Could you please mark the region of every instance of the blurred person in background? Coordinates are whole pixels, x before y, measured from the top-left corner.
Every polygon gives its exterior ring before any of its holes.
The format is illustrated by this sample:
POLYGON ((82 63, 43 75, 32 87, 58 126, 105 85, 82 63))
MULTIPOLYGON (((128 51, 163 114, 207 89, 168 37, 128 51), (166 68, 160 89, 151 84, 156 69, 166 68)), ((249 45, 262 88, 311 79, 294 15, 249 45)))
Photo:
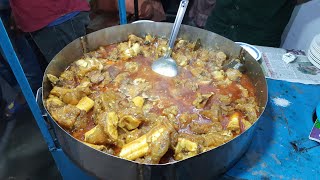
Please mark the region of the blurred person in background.
MULTIPOLYGON (((89 14, 90 7, 86 0, 57 0, 53 1, 49 0, 39 0, 35 1, 25 0, 9 0, 10 4, 4 0, 1 3, 6 6, 1 9, 1 17, 5 22, 9 36, 32 89, 35 92, 41 85, 43 73, 37 60, 38 57, 33 53, 31 53, 35 48, 39 49, 45 58, 48 64, 58 52, 75 39, 86 34, 86 27, 90 21, 89 14), (30 45, 27 38, 31 38, 35 46, 30 45)), ((8 104, 4 111, 5 117, 11 117, 23 107, 26 103, 19 86, 7 62, 3 57, 0 60, 0 65, 1 75, 13 88, 18 90, 18 94, 14 100, 8 104)))
POLYGON ((271 0, 267 1, 261 0, 243 0, 239 1, 229 0, 216 0, 216 4, 206 22, 205 29, 209 30, 232 40, 244 42, 255 45, 275 47, 279 47, 281 42, 281 36, 290 18, 294 8, 297 4, 305 2, 304 0, 271 0))
MULTIPOLYGON (((94 31, 108 27, 112 26, 119 25, 119 21, 118 0, 92 0, 90 3, 92 8, 93 14, 92 12, 91 18, 92 20, 88 28, 90 31, 94 31)), ((166 18, 165 13, 162 4, 160 0, 138 0, 139 19, 157 21, 155 22, 164 21, 166 18)), ((128 23, 129 23, 135 20, 134 13, 134 0, 125 0, 128 23)))
POLYGON ((86 35, 86 27, 90 21, 89 16, 89 12, 90 8, 87 0, 31 0, 10 0, 10 4, 14 21, 11 28, 14 29, 18 29, 25 33, 29 33, 37 46, 44 56, 48 63, 50 62, 56 54, 68 44, 79 37, 86 35))
POLYGON ((215 5, 216 1, 217 0, 194 0, 192 5, 191 6, 188 16, 189 16, 189 24, 197 27, 202 28, 204 27, 208 17, 210 13, 213 9, 215 5))
MULTIPOLYGON (((18 33, 10 29, 10 16, 11 10, 9 4, 9 0, 0 0, 0 16, 3 23, 7 31, 9 37, 19 59, 21 65, 24 71, 30 85, 34 93, 36 92, 39 87, 41 87, 43 72, 40 67, 39 60, 36 52, 34 51, 33 44, 28 41, 29 35, 22 33, 18 33)), ((19 85, 3 53, 2 49, 0 49, 0 74, 1 78, 7 82, 15 92, 4 92, 2 93, 6 98, 9 102, 8 103, 3 99, 1 97, 1 120, 0 124, 4 125, 8 119, 12 119, 13 115, 21 110, 25 107, 26 103, 22 93, 19 85), (11 101, 8 97, 8 94, 13 94, 14 97, 11 101)))

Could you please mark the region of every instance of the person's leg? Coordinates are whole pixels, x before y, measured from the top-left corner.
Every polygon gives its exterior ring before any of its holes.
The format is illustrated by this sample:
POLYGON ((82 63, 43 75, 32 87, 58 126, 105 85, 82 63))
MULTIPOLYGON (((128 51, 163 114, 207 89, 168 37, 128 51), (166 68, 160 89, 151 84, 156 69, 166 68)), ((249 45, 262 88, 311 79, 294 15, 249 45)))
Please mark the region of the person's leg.
POLYGON ((37 89, 41 87, 42 85, 43 72, 42 72, 38 59, 33 50, 30 46, 25 36, 21 36, 19 37, 15 37, 15 43, 16 51, 18 55, 20 63, 22 67, 30 85, 34 93, 38 90, 37 89))
POLYGON ((38 31, 31 33, 31 35, 33 39, 45 57, 48 62, 50 62, 56 54, 60 51, 68 44, 74 40, 86 34, 86 27, 88 24, 90 19, 89 18, 89 14, 86 12, 81 12, 76 16, 69 20, 61 24, 51 27, 46 27, 38 31))
MULTIPOLYGON (((33 50, 30 46, 24 34, 16 34, 9 28, 8 24, 5 20, 6 24, 6 28, 12 44, 15 50, 21 65, 24 71, 30 85, 34 93, 36 92, 39 87, 41 87, 43 74, 38 62, 37 56, 35 55, 33 50)), ((26 103, 20 87, 16 80, 16 79, 7 61, 4 57, 1 50, 0 67, 0 75, 17 93, 13 100, 9 100, 8 104, 3 110, 4 117, 7 118, 11 117, 25 107, 26 103)), ((5 15, 11 14, 9 12, 5 13, 1 10, 1 18, 6 20, 5 15)))

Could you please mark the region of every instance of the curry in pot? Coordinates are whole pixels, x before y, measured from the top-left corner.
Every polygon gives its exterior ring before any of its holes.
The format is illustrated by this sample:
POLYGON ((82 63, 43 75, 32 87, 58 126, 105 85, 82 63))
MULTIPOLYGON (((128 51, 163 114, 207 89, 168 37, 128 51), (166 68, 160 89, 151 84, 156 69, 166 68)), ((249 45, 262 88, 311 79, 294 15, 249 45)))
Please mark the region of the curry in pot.
POLYGON ((228 58, 224 52, 201 48, 197 42, 189 42, 182 39, 178 39, 173 50, 172 56, 177 62, 179 69, 179 75, 173 78, 162 76, 151 70, 151 65, 154 60, 162 56, 168 51, 166 39, 151 36, 139 37, 129 34, 128 41, 101 47, 97 50, 87 53, 80 59, 72 63, 59 77, 50 74, 46 74, 53 86, 46 101, 46 107, 55 121, 75 138, 93 148, 124 159, 150 164, 166 163, 185 159, 219 146, 229 141, 249 128, 257 119, 259 115, 259 109, 257 105, 254 88, 248 77, 235 69, 221 70, 222 65, 228 58))

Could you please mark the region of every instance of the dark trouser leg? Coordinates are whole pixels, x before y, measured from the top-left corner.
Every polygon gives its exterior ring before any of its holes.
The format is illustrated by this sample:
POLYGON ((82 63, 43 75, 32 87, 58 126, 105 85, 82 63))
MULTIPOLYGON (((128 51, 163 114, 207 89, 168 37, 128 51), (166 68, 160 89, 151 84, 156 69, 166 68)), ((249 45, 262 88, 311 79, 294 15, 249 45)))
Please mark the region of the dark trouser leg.
MULTIPOLYGON (((23 69, 31 87, 34 92, 41 86, 43 74, 38 62, 38 59, 33 50, 30 46, 24 34, 18 35, 14 34, 9 28, 7 28, 8 34, 10 37, 13 46, 19 59, 21 65, 23 69)), ((20 89, 20 88, 13 74, 9 65, 6 61, 1 51, 2 58, 1 56, 0 65, 0 74, 12 87, 16 89, 20 89)), ((5 20, 6 24, 8 24, 7 19, 9 16, 10 12, 5 12, 1 11, 1 15, 0 13, 1 18, 5 20)))
POLYGON ((51 27, 46 27, 38 31, 31 33, 31 35, 33 39, 45 57, 48 62, 50 62, 56 54, 60 51, 68 44, 74 40, 86 34, 86 26, 88 25, 89 21, 90 20, 87 12, 81 12, 76 16, 69 20, 61 24, 51 27))

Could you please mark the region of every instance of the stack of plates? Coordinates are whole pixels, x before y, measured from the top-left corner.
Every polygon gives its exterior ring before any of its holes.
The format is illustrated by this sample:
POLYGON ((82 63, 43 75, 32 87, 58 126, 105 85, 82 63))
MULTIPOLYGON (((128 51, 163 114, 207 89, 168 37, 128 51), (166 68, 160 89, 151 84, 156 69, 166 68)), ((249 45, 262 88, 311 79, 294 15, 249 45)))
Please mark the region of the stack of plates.
POLYGON ((307 54, 309 61, 315 66, 320 69, 320 33, 319 35, 315 36, 312 42, 311 43, 310 47, 307 54))

